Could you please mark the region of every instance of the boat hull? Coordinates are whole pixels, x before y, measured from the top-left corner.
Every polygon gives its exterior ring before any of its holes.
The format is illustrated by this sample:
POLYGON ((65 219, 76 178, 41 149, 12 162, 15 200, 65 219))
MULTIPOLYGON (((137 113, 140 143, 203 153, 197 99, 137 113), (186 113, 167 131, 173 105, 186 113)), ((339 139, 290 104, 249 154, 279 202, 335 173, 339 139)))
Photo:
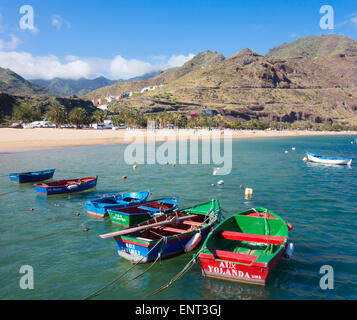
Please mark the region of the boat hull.
POLYGON ((127 214, 129 215, 121 214, 117 213, 113 211, 109 211, 109 215, 112 223, 120 226, 126 228, 139 224, 148 220, 152 219, 152 215, 147 213, 148 214, 127 214))
POLYGON ((34 186, 36 190, 39 195, 47 196, 59 194, 75 193, 87 190, 96 187, 97 181, 97 176, 96 178, 82 185, 77 185, 76 187, 72 188, 68 188, 68 186, 57 186, 59 187, 54 186, 50 186, 48 187, 40 185, 34 185, 34 186))
POLYGON ((265 286, 267 280, 269 276, 281 259, 285 251, 285 249, 279 252, 268 264, 255 262, 249 265, 216 259, 211 255, 205 254, 200 254, 198 258, 201 266, 202 275, 205 277, 208 277, 237 282, 260 285, 265 286))
POLYGON ((352 163, 352 159, 344 158, 331 158, 318 155, 309 153, 307 153, 307 157, 308 161, 316 163, 334 165, 351 165, 352 163))
POLYGON ((122 200, 117 200, 116 196, 108 197, 92 201, 87 201, 85 206, 88 214, 89 215, 100 218, 104 218, 109 215, 107 210, 113 209, 117 209, 129 207, 137 205, 142 203, 146 201, 148 196, 149 196, 149 192, 140 192, 136 193, 130 193, 127 195, 139 195, 143 197, 136 201, 129 202, 122 200), (110 200, 114 203, 105 203, 110 200))
POLYGON ((108 212, 112 223, 120 226, 126 228, 132 227, 133 226, 147 221, 158 215, 163 215, 174 211, 177 207, 178 198, 173 198, 171 199, 160 199, 148 201, 132 207, 128 207, 129 210, 124 210, 128 208, 124 208, 123 210, 113 210, 109 209, 108 212), (156 208, 149 207, 145 205, 156 201, 161 201, 166 205, 170 207, 165 210, 156 208))
POLYGON ((21 173, 14 173, 9 175, 9 178, 12 183, 16 184, 29 183, 42 181, 50 179, 53 177, 55 170, 56 169, 52 169, 50 170, 41 171, 37 172, 21 173))
MULTIPOLYGON (((169 240, 165 243, 162 242, 153 249, 153 248, 157 243, 157 241, 152 241, 148 242, 137 239, 135 241, 124 239, 119 239, 115 238, 118 254, 121 257, 133 263, 147 263, 153 261, 157 259, 159 254, 161 259, 165 259, 182 254, 184 253, 184 249, 186 245, 196 232, 193 232, 180 236, 175 237, 175 239, 169 240)), ((198 245, 201 245, 208 235, 211 230, 213 226, 209 226, 201 231, 202 238, 198 245)))

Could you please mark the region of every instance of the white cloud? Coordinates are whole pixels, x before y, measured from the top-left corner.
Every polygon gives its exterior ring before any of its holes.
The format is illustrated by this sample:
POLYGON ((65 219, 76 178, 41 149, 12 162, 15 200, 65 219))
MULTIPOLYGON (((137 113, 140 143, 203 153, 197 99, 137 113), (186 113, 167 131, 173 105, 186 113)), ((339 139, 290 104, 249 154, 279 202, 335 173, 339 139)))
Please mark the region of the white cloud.
POLYGON ((69 29, 70 27, 71 29, 71 24, 60 16, 61 15, 55 14, 54 13, 51 17, 51 22, 52 26, 53 26, 58 29, 56 30, 61 30, 64 25, 69 29))
POLYGON ((44 79, 52 79, 56 77, 65 78, 77 79, 81 77, 89 77, 91 73, 91 68, 89 64, 81 60, 77 60, 66 63, 61 63, 57 57, 53 55, 39 57, 35 57, 28 53, 24 52, 15 52, 0 52, 0 66, 6 68, 10 69, 27 79, 33 79, 37 78, 44 79))
POLYGON ((110 64, 110 70, 111 74, 114 78, 121 79, 128 79, 134 77, 143 75, 150 72, 164 70, 169 68, 182 66, 186 62, 192 59, 195 55, 191 53, 187 56, 183 55, 173 55, 167 60, 165 56, 156 56, 151 58, 157 62, 153 64, 134 59, 128 60, 119 55, 112 60, 110 64))
POLYGON ((70 61, 74 61, 79 59, 79 57, 71 55, 67 55, 65 58, 65 60, 70 61))
POLYGON ((188 61, 192 59, 195 55, 191 53, 187 56, 181 55, 172 55, 169 59, 166 65, 167 67, 164 69, 168 68, 177 67, 181 66, 188 61))
POLYGON ((34 35, 37 35, 39 33, 39 29, 35 26, 31 29, 28 30, 34 35))
POLYGON ((19 38, 12 34, 10 34, 10 39, 9 41, 5 41, 0 39, 0 50, 12 50, 16 49, 21 42, 21 41, 19 38))
POLYGON ((29 53, 25 52, 6 51, 0 51, 0 67, 8 68, 19 74, 27 79, 52 79, 56 77, 72 79, 77 79, 82 77, 87 78, 92 78, 101 75, 114 79, 127 79, 145 74, 150 72, 168 69, 168 68, 180 66, 195 56, 192 54, 186 55, 173 55, 168 59, 163 56, 154 63, 147 62, 135 59, 126 59, 119 55, 115 56, 113 59, 93 58, 82 58, 72 55, 68 55, 61 61, 56 55, 40 56, 33 56, 29 53))
POLYGON ((134 59, 128 60, 125 59, 118 54, 113 60, 110 65, 110 71, 113 76, 119 79, 128 79, 140 75, 151 72, 155 70, 155 66, 149 63, 134 59))
POLYGON ((53 14, 51 18, 52 20, 52 26, 56 27, 58 31, 59 30, 62 28, 62 19, 60 15, 54 14, 54 16, 53 14))

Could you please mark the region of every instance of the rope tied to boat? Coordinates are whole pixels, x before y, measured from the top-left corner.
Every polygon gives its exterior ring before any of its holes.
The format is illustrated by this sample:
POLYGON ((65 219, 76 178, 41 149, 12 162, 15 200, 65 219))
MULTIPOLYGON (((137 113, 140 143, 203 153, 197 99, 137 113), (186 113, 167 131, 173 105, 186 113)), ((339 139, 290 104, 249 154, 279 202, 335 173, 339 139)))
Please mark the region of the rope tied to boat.
POLYGON ((194 254, 192 259, 187 263, 183 269, 166 284, 156 290, 145 296, 141 299, 143 300, 147 299, 147 298, 155 295, 166 289, 186 274, 197 262, 197 257, 202 250, 202 247, 197 254, 194 254))
MULTIPOLYGON (((161 238, 153 247, 153 248, 149 251, 139 260, 134 264, 125 272, 108 283, 98 290, 84 298, 81 300, 89 300, 97 296, 105 290, 105 289, 119 280, 130 271, 135 267, 152 251, 159 245, 164 238, 161 238)), ((133 280, 136 278, 132 279, 133 280)))
MULTIPOLYGON (((163 248, 161 248, 161 250, 153 263, 146 269, 140 274, 131 279, 126 281, 126 282, 123 283, 126 284, 132 281, 137 279, 143 275, 152 268, 159 259, 160 259, 160 266, 161 264, 161 253, 163 250, 163 248)), ((163 237, 165 238, 164 243, 163 247, 164 246, 165 246, 167 242, 167 237, 163 237)))

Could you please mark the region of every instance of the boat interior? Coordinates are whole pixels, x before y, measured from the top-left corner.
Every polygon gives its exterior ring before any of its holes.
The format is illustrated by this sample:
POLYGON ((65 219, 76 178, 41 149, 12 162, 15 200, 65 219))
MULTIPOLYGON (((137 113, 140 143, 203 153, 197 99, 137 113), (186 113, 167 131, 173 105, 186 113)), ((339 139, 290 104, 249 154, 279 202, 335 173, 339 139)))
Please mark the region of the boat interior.
POLYGON ((219 259, 249 264, 259 258, 259 261, 269 260, 276 252, 280 250, 282 245, 285 243, 287 235, 287 227, 284 222, 269 214, 261 216, 258 215, 266 212, 249 212, 245 214, 234 216, 227 220, 217 229, 207 242, 207 248, 219 259))
POLYGON ((149 202, 146 202, 139 205, 127 208, 123 208, 116 210, 121 212, 130 214, 130 213, 134 214, 143 213, 150 213, 154 210, 149 210, 152 209, 157 209, 165 211, 171 209, 175 206, 175 205, 176 204, 157 201, 153 201, 149 202))
POLYGON ((69 185, 86 183, 95 179, 95 177, 92 177, 88 178, 84 178, 69 180, 60 180, 52 182, 40 184, 43 186, 58 187, 65 187, 69 185))
MULTIPOLYGON (((167 226, 162 226, 154 227, 150 229, 142 231, 135 235, 141 239, 154 240, 158 240, 163 237, 167 237, 176 235, 180 235, 184 233, 188 232, 196 228, 200 228, 203 224, 207 218, 207 216, 198 214, 197 215, 193 215, 189 218, 184 220, 180 220, 176 225, 172 224, 167 226)), ((173 217, 173 215, 167 215, 159 217, 163 221, 168 218, 173 217)), ((176 213, 176 216, 187 216, 186 212, 183 215, 180 213, 176 213)))

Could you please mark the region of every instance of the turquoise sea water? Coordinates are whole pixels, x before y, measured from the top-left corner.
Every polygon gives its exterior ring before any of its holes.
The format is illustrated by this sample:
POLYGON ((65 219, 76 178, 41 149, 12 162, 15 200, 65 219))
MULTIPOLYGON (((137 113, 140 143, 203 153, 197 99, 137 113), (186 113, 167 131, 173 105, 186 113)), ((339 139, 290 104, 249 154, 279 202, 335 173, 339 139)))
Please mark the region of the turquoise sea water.
MULTIPOLYGON (((357 245, 355 239, 357 228, 356 218, 357 210, 357 146, 350 144, 351 136, 337 137, 312 137, 233 141, 233 169, 230 175, 221 177, 211 175, 215 165, 139 165, 137 171, 123 161, 124 145, 85 147, 0 154, 0 299, 80 299, 92 293, 131 267, 130 263, 117 256, 115 242, 111 239, 102 239, 97 235, 117 230, 110 222, 87 216, 84 207, 85 201, 109 194, 125 191, 147 190, 153 193, 152 198, 178 195, 181 208, 208 201, 213 198, 219 199, 223 208, 231 214, 251 207, 264 206, 277 213, 294 226, 290 236, 295 245, 295 251, 291 260, 282 260, 271 276, 266 287, 247 285, 202 277, 199 265, 195 265, 186 275, 172 286, 152 298, 157 299, 357 299, 357 245), (99 175, 98 186, 93 190, 78 194, 55 196, 47 198, 37 195, 32 185, 20 186, 10 184, 7 173, 48 168, 57 168, 54 179, 75 178, 99 175), (306 151, 335 156, 354 157, 352 167, 340 167, 309 164, 301 161, 306 151), (18 284, 22 275, 19 271, 22 265, 31 265, 34 269, 34 290, 21 290, 18 284), (319 268, 324 265, 331 265, 334 270, 334 290, 321 290, 319 268), (255 189, 252 200, 245 200, 240 184, 255 189), (219 179, 224 179, 226 185, 212 187, 219 179), (85 227, 91 228, 89 232, 82 232, 85 227), (125 181, 120 178, 124 175, 129 177, 125 181), (291 151, 291 147, 296 147, 296 152, 291 151)), ((116 284, 107 289, 95 299, 140 299, 166 283, 179 272, 192 257, 191 253, 174 258, 158 262, 140 278, 128 281, 148 269, 148 264, 138 265, 116 284)))

